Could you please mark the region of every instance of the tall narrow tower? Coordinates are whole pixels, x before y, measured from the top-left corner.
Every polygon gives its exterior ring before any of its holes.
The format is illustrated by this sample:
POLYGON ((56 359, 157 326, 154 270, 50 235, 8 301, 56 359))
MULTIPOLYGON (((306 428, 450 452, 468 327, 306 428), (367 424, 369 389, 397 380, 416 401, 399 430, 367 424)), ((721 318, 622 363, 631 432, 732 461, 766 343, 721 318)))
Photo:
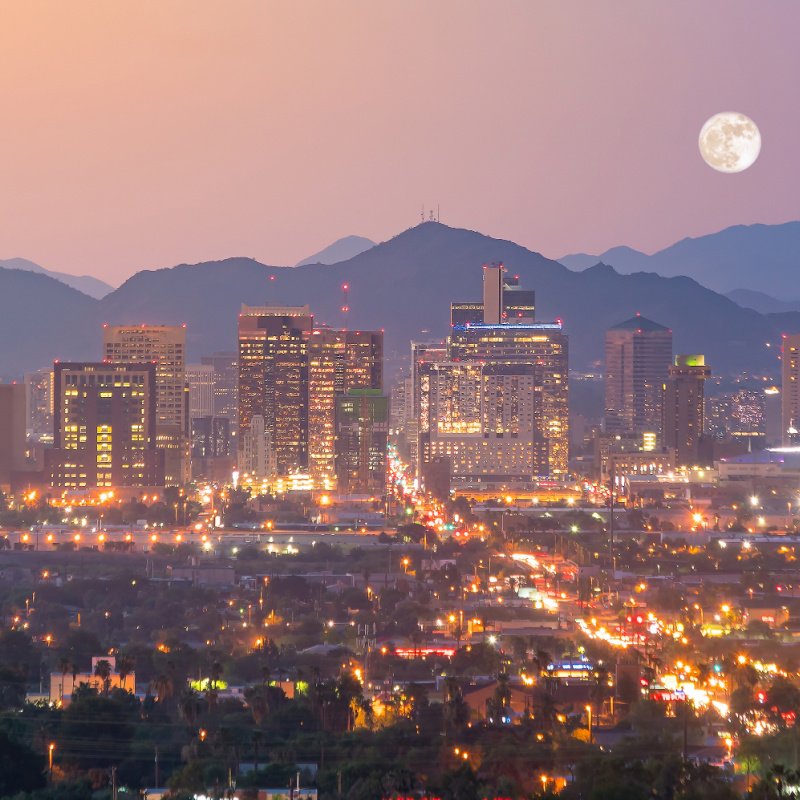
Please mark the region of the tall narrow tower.
POLYGON ((710 370, 705 364, 703 355, 676 355, 673 364, 669 368, 668 380, 664 383, 662 438, 664 447, 675 449, 676 463, 680 466, 691 466, 700 464, 700 445, 703 432, 704 416, 704 382, 710 375, 710 370))
POLYGON ((503 307, 503 275, 504 269, 502 263, 495 263, 483 266, 483 318, 484 324, 496 325, 501 323, 503 307))

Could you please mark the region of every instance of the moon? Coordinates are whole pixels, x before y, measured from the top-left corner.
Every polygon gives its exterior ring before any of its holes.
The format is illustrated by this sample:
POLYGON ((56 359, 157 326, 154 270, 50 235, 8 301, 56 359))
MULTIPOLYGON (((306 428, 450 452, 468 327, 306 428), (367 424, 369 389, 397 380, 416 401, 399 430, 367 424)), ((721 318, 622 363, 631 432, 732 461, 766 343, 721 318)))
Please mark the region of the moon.
POLYGON ((699 149, 702 157, 709 166, 718 171, 726 173, 738 173, 752 166, 758 157, 761 149, 761 134, 756 124, 746 115, 736 112, 722 112, 714 115, 706 121, 699 134, 699 149))

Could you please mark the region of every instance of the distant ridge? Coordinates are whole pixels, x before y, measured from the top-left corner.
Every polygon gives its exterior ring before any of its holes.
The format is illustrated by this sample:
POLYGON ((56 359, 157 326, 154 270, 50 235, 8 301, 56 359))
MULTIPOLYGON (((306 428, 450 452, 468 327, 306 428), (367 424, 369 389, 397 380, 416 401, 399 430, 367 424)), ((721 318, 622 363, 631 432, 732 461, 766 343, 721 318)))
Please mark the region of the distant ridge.
POLYGON ((568 255, 557 260, 571 269, 584 269, 600 261, 613 265, 617 271, 627 274, 643 271, 656 273, 664 277, 687 276, 718 292, 727 293, 742 289, 756 291, 777 297, 791 296, 800 276, 800 220, 773 225, 759 224, 731 226, 715 233, 693 238, 687 238, 651 255, 626 247, 616 247, 598 255, 581 253, 568 255))
POLYGON ((59 281, 91 297, 99 299, 114 290, 112 286, 92 276, 79 276, 47 270, 34 262, 23 258, 13 258, 5 260, 0 260, 0 268, 23 270, 46 275, 59 281))
POLYGON ((778 353, 781 333, 800 332, 800 313, 763 313, 744 307, 686 277, 665 278, 647 271, 626 275, 603 263, 578 272, 512 242, 433 222, 424 222, 343 262, 286 268, 265 265, 247 257, 138 272, 102 300, 94 300, 47 276, 0 268, 0 375, 7 376, 46 366, 55 358, 98 358, 102 322, 187 324, 188 360, 222 349, 235 349, 237 318, 241 304, 309 304, 318 323, 365 329, 385 329, 388 376, 407 363, 410 340, 441 339, 449 333, 449 302, 481 298, 481 264, 500 260, 519 277, 522 285, 536 290, 538 320, 563 319, 568 338, 572 370, 596 370, 603 360, 604 331, 637 313, 672 330, 676 352, 703 352, 715 375, 746 372, 773 376, 779 373, 778 353), (341 284, 348 282, 350 311, 345 321, 341 312, 341 284))
POLYGON ((350 259, 375 246, 375 242, 365 237, 350 235, 337 240, 322 250, 298 262, 295 266, 303 266, 313 264, 333 264, 350 259))

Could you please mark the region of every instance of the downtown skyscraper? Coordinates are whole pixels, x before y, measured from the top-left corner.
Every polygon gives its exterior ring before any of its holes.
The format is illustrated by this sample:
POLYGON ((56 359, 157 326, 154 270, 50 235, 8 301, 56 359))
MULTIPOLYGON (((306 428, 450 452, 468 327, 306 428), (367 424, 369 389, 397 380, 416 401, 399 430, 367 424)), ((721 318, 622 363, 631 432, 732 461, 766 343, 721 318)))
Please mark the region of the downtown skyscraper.
POLYGON ((484 283, 483 303, 454 303, 451 312, 451 332, 444 355, 414 363, 415 400, 419 433, 418 473, 424 476, 426 465, 446 460, 454 483, 464 486, 524 486, 541 479, 566 476, 568 468, 568 341, 560 322, 538 323, 534 321, 534 292, 517 288, 516 279, 510 286, 501 263, 483 267, 484 283), (508 291, 514 300, 515 314, 509 313, 508 291))
POLYGON ((612 327, 605 334, 605 404, 604 425, 606 432, 611 434, 644 433, 660 433, 662 421, 663 384, 667 377, 672 359, 672 331, 666 327, 644 317, 637 315, 612 327))
POLYGON ((189 396, 186 375, 186 326, 155 325, 123 326, 104 325, 104 360, 115 363, 154 363, 156 374, 155 390, 156 398, 156 445, 165 453, 164 478, 166 485, 182 485, 189 481, 190 451, 189 396))
POLYGON ((376 390, 381 395, 383 378, 383 333, 375 331, 353 331, 314 326, 309 307, 244 307, 239 318, 239 412, 241 468, 246 471, 267 465, 282 477, 292 473, 308 473, 316 486, 332 489, 336 481, 336 421, 337 399, 354 390, 376 390), (247 454, 272 450, 272 455, 248 460, 247 454), (250 433, 256 416, 256 433, 250 433))

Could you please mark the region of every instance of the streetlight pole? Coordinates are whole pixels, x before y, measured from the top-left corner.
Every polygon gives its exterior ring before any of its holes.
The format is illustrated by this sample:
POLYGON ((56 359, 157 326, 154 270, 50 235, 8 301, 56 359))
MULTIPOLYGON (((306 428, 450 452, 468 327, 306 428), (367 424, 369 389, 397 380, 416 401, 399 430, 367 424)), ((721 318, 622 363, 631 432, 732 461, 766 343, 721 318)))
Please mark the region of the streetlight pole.
POLYGON ((592 721, 592 710, 591 705, 586 705, 585 709, 587 713, 588 727, 589 740, 589 744, 593 744, 592 721))

